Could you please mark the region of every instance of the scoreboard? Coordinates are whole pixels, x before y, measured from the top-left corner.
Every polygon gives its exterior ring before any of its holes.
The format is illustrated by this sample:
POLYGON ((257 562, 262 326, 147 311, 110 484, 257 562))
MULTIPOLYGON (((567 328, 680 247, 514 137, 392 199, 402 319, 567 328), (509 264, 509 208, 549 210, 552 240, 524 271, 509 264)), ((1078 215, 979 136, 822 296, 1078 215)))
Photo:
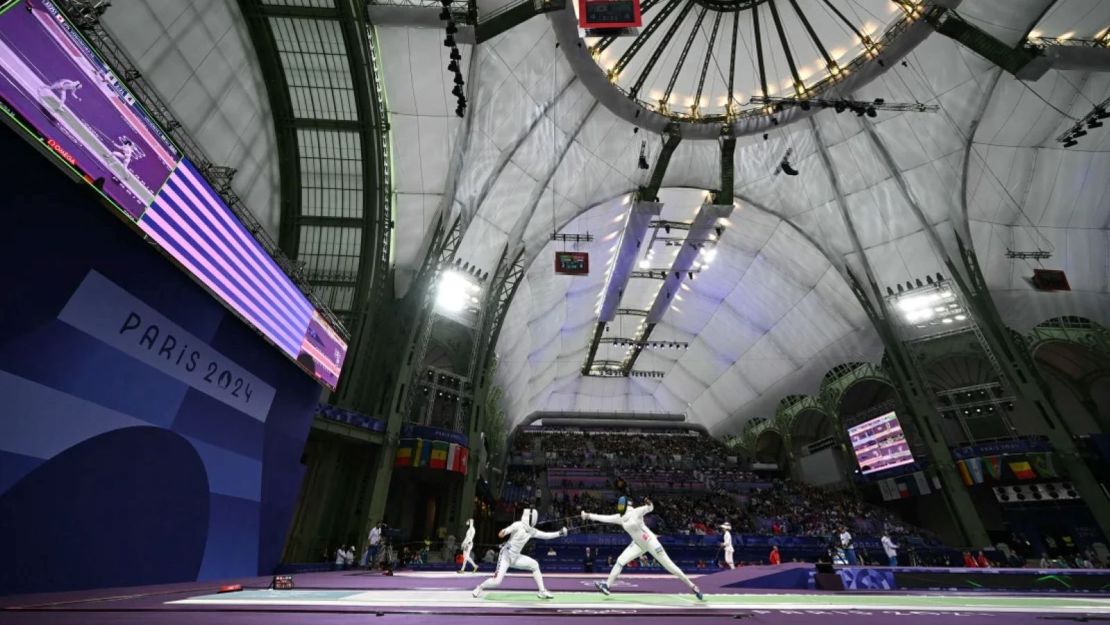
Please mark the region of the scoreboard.
POLYGON ((582 252, 563 252, 557 251, 555 254, 555 272, 558 273, 572 275, 587 275, 589 272, 589 257, 588 253, 582 252))
POLYGON ((579 0, 579 24, 581 28, 592 30, 601 29, 617 29, 638 27, 642 25, 640 0, 579 0))

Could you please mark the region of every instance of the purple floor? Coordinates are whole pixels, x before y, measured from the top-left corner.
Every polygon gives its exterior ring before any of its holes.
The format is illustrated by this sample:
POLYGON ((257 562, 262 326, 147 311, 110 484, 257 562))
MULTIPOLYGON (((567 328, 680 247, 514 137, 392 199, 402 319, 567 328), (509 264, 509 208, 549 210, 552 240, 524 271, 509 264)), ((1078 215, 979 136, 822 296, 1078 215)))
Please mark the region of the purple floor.
MULTIPOLYGON (((511 610, 491 609, 476 601, 474 606, 430 609, 403 605, 380 607, 269 605, 175 605, 167 602, 214 593, 220 583, 200 582, 169 585, 45 594, 0 598, 0 623, 47 625, 103 624, 108 625, 265 625, 280 624, 315 625, 370 623, 409 625, 442 624, 449 621, 453 625, 487 625, 592 623, 661 625, 686 622, 707 623, 744 621, 753 624, 799 625, 872 624, 926 625, 949 622, 967 625, 1046 624, 1057 622, 1110 622, 1110 616, 1102 615, 1007 613, 933 612, 922 610, 823 610, 802 608, 795 610, 699 610, 695 607, 621 611, 522 606, 511 610)), ((400 573, 392 577, 353 571, 295 575, 296 589, 406 591, 469 590, 488 575, 413 576, 400 573)), ((739 579, 764 574, 763 567, 750 567, 703 576, 695 580, 706 593, 743 594, 761 593, 747 588, 741 591, 723 586, 739 579)), ((685 588, 670 576, 628 575, 619 592, 681 593, 685 588)), ((592 582, 602 575, 545 575, 548 586, 554 593, 592 590, 592 582)), ((534 590, 534 582, 527 576, 509 576, 500 590, 534 590)), ((265 588, 270 578, 251 578, 224 582, 241 584, 246 588, 265 588)))

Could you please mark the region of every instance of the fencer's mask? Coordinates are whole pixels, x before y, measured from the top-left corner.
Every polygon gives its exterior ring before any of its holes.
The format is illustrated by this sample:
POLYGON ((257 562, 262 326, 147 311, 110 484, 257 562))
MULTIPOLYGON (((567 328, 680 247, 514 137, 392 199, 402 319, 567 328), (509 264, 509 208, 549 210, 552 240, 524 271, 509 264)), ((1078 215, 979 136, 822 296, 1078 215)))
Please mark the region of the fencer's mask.
POLYGON ((617 502, 617 512, 622 514, 626 511, 628 504, 628 499, 624 496, 620 496, 617 502))
POLYGON ((467 519, 467 526, 469 527, 473 527, 473 519, 471 518, 469 519, 467 519))
POLYGON ((720 528, 726 531, 731 531, 732 527, 730 523, 729 522, 725 522, 720 525, 720 528))
POLYGON ((538 517, 538 513, 536 509, 526 508, 523 513, 521 520, 527 527, 535 527, 538 517))

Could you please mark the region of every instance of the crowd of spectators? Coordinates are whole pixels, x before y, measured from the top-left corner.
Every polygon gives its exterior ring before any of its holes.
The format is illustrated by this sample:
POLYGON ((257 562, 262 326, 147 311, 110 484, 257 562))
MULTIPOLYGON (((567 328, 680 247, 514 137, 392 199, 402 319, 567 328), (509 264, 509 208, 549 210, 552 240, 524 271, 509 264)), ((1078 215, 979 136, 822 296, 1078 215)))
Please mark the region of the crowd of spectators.
MULTIPOLYGON (((829 491, 782 479, 774 479, 741 469, 727 447, 710 437, 686 433, 646 434, 576 430, 543 433, 521 432, 513 444, 518 453, 542 450, 545 462, 510 470, 510 499, 520 501, 530 495, 540 498, 543 489, 536 484, 541 471, 550 470, 547 480, 550 496, 541 512, 547 519, 564 519, 572 526, 583 526, 575 519, 581 510, 609 513, 618 495, 631 495, 636 503, 649 494, 656 508, 647 521, 657 532, 672 534, 711 535, 720 533, 720 523, 730 521, 734 533, 832 537, 845 527, 862 535, 878 536, 886 532, 897 539, 913 535, 934 543, 928 532, 909 527, 885 510, 859 501, 851 491, 829 491)), ((622 531, 616 526, 585 524, 580 531, 605 533, 622 531)))

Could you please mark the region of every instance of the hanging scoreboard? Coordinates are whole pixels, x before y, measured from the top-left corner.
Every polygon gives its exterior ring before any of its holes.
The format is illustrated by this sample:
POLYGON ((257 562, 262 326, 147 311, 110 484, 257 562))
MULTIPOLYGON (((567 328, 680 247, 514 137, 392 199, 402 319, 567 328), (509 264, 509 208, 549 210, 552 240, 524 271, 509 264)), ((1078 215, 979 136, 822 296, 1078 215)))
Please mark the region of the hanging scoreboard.
POLYGON ((580 27, 588 30, 634 28, 642 25, 640 0, 579 0, 579 21, 580 27))
POLYGON ((572 275, 587 275, 589 272, 589 258, 588 253, 582 252, 571 252, 557 251, 555 254, 555 272, 558 273, 572 275))

